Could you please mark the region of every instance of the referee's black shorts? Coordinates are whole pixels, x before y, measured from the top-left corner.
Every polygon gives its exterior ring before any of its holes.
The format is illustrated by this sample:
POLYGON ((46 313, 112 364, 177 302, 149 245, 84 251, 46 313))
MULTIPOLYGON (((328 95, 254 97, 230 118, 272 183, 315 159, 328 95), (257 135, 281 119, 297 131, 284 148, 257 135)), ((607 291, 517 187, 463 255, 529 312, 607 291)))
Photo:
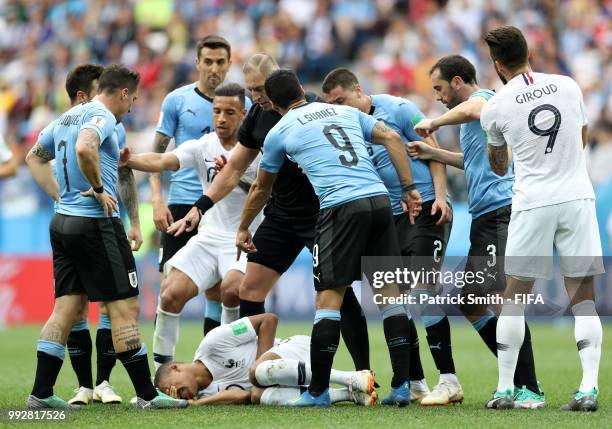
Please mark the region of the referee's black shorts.
POLYGON ((112 301, 124 299, 139 295, 138 284, 135 262, 122 222, 119 218, 92 218, 55 214, 50 225, 50 235, 52 251, 56 298, 70 294, 84 294, 88 296, 89 301, 112 301))
MULTIPOLYGON (((194 228, 191 232, 184 232, 175 238, 172 234, 168 234, 164 232, 161 233, 159 261, 159 272, 163 273, 163 268, 166 262, 183 247, 184 247, 189 240, 189 239, 198 234, 198 228, 194 228)), ((180 220, 186 216, 188 212, 192 209, 193 205, 183 204, 171 204, 168 207, 174 221, 180 220)))
POLYGON ((313 273, 315 289, 321 291, 351 284, 354 281, 362 279, 362 256, 393 256, 398 257, 400 254, 395 225, 388 195, 379 195, 359 199, 340 205, 320 210, 313 253, 313 273))
POLYGON ((272 216, 266 216, 256 231, 253 237, 253 241, 258 251, 247 255, 248 261, 262 265, 271 269, 282 275, 291 265, 302 250, 305 247, 312 251, 314 242, 317 217, 285 219, 280 217, 272 216))

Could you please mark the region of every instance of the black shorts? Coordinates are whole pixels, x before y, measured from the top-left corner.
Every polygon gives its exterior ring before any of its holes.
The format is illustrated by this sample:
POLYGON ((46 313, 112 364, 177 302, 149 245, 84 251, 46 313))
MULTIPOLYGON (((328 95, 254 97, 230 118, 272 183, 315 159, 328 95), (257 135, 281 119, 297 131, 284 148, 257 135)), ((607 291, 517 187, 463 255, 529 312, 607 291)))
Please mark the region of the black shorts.
POLYGON ((272 269, 282 275, 291 265, 305 246, 312 252, 315 235, 316 221, 316 217, 301 219, 288 220, 274 217, 265 217, 255 233, 253 241, 258 251, 247 255, 248 262, 254 262, 272 269))
POLYGON ((422 269, 426 271, 435 270, 439 270, 442 264, 450 235, 452 222, 441 225, 436 225, 441 215, 439 211, 435 215, 431 216, 431 209, 434 201, 428 201, 422 204, 422 210, 419 216, 415 219, 415 223, 411 224, 407 213, 395 216, 395 222, 401 254, 404 260, 404 264, 411 270, 418 271, 422 269))
POLYGON ((313 271, 315 290, 320 291, 348 285, 354 281, 362 279, 361 256, 399 256, 399 247, 388 195, 380 195, 371 197, 362 198, 337 206, 320 210, 316 231, 315 245, 313 249, 313 271))
MULTIPOLYGON (((479 285, 474 292, 482 292, 486 293, 497 290, 505 289, 504 262, 504 258, 511 212, 511 204, 481 215, 472 221, 470 232, 470 247, 465 272, 480 272, 485 281, 483 285, 479 285)), ((471 292, 473 288, 467 288, 465 292, 471 292)))
POLYGON ((90 218, 55 214, 50 225, 50 235, 52 251, 56 298, 70 294, 84 294, 88 296, 89 301, 114 301, 136 296, 139 292, 135 261, 122 223, 119 218, 90 218))
MULTIPOLYGON (((164 264, 183 247, 184 247, 189 240, 189 239, 198 234, 198 229, 196 228, 190 232, 185 232, 177 237, 163 232, 161 234, 159 262, 159 272, 163 272, 164 264)), ((180 204, 172 204, 168 206, 168 208, 172 215, 174 221, 179 220, 186 216, 193 206, 194 205, 180 204)))

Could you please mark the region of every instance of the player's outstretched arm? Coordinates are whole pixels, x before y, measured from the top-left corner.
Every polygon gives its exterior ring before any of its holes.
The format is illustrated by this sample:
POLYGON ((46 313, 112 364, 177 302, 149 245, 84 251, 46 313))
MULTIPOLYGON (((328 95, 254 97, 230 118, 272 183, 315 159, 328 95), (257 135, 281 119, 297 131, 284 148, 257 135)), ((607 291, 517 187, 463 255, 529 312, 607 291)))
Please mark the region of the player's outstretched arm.
POLYGON ((251 403, 251 392, 247 390, 237 389, 230 389, 228 390, 222 391, 213 395, 205 397, 199 399, 189 400, 190 406, 219 405, 247 405, 251 403))
POLYGON ((38 142, 27 154, 25 161, 29 168, 35 181, 54 201, 58 202, 60 198, 60 193, 59 185, 54 175, 50 161, 56 157, 45 149, 38 142))
POLYGON ((130 228, 127 235, 129 240, 132 244, 132 251, 138 251, 143 242, 142 234, 140 228, 140 224, 138 210, 138 196, 133 171, 127 167, 119 167, 118 184, 118 190, 120 198, 126 208, 130 222, 130 228))
POLYGON ((149 153, 135 154, 136 155, 130 154, 125 166, 131 169, 141 171, 150 172, 177 171, 180 167, 179 159, 173 152, 163 153, 147 152, 149 153))
POLYGON ((257 358, 258 358, 273 347, 278 323, 278 318, 275 314, 269 313, 265 313, 253 316, 250 316, 249 319, 258 337, 258 343, 257 358))
POLYGON ((471 122, 480 119, 482 108, 487 101, 483 98, 478 96, 469 99, 459 104, 442 115, 436 118, 425 118, 420 121, 414 126, 414 130, 420 135, 424 137, 429 135, 441 127, 447 125, 456 125, 471 122))
POLYGON ((406 144, 406 146, 409 156, 414 159, 429 160, 437 161, 460 169, 464 169, 463 161, 464 162, 463 153, 450 151, 443 149, 433 147, 422 141, 413 141, 406 144))

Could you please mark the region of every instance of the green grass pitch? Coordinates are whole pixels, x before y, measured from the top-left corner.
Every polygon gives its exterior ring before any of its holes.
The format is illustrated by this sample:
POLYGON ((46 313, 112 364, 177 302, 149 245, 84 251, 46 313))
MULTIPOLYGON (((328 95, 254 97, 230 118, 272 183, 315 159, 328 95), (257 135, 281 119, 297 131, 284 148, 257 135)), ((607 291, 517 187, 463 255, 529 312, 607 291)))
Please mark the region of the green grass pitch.
MULTIPOLYGON (((115 368, 110 381, 125 401, 122 405, 92 405, 83 410, 70 413, 67 423, 38 422, 9 425, 15 427, 129 428, 238 428, 320 428, 345 427, 384 428, 407 427, 442 428, 458 427, 475 428, 515 427, 549 428, 576 427, 586 428, 610 427, 612 419, 612 403, 608 390, 612 384, 612 362, 605 347, 612 342, 612 330, 604 324, 604 351, 602 355, 599 382, 602 392, 600 396, 600 411, 592 414, 564 413, 558 410, 579 384, 581 371, 573 335, 573 323, 568 318, 567 323, 547 324, 532 323, 531 327, 538 375, 547 397, 547 407, 542 410, 490 411, 482 407, 497 383, 497 363, 468 323, 452 321, 453 349, 457 371, 465 393, 465 402, 459 406, 428 408, 413 406, 401 409, 384 407, 364 408, 348 404, 335 406, 330 409, 289 409, 255 406, 227 406, 191 408, 184 410, 156 411, 138 411, 127 405, 134 392, 126 373, 119 362, 115 368)), ((22 409, 33 382, 35 363, 35 344, 40 326, 6 328, 0 332, 2 348, 0 355, 0 405, 3 415, 0 419, 0 427, 7 427, 6 409, 22 409)), ((370 325, 371 361, 380 384, 379 395, 384 395, 389 390, 390 366, 380 322, 370 325)), ((190 360, 200 339, 201 324, 182 323, 177 359, 190 360)), ((55 393, 68 400, 77 384, 67 356, 58 380, 55 393)), ((437 383, 437 375, 425 341, 425 330, 420 325, 421 355, 430 387, 437 383)), ((283 337, 310 332, 310 323, 280 322, 278 335, 283 337)), ((351 369, 350 359, 343 344, 336 357, 334 366, 339 369, 351 369)), ((142 328, 143 336, 151 353, 152 323, 145 323, 142 328)))

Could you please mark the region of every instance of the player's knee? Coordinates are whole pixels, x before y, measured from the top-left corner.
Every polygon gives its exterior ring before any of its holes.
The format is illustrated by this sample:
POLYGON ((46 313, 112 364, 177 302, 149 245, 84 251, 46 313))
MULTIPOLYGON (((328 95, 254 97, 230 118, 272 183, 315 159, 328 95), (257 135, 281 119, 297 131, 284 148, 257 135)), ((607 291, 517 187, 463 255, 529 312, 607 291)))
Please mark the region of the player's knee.
POLYGON ((180 313, 182 310, 186 301, 184 294, 179 287, 174 287, 171 285, 161 293, 160 300, 160 305, 162 310, 174 313, 180 313))
POLYGON ((221 292, 219 284, 216 285, 206 290, 205 291, 205 296, 207 300, 212 301, 221 301, 221 292))
POLYGON ((231 307, 237 306, 239 303, 239 283, 234 285, 230 285, 230 287, 222 288, 221 293, 221 300, 224 305, 231 307))

